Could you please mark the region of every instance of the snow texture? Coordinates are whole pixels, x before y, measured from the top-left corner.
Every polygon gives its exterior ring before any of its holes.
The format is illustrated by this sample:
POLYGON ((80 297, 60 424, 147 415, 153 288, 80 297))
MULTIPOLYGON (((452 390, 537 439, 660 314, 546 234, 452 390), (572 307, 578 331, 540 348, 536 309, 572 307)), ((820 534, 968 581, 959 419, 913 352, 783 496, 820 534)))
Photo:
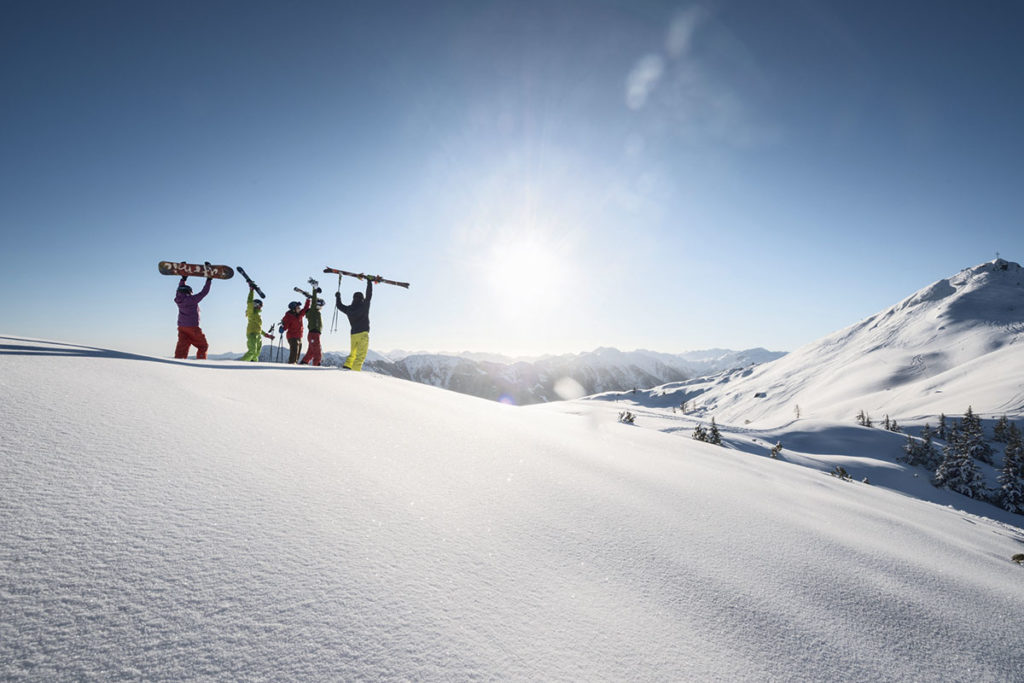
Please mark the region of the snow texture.
MULTIPOLYGON (((311 680, 872 680, 1013 681, 1024 669, 1024 569, 1009 559, 1024 550, 1021 527, 881 487, 840 480, 811 467, 696 442, 677 433, 618 424, 610 415, 614 404, 594 401, 516 408, 381 375, 294 366, 172 360, 7 336, 0 346, 0 680, 146 679, 311 680)), ((808 454, 834 452, 811 427, 798 445, 808 454)), ((742 444, 742 431, 722 429, 726 439, 742 444)), ((831 439, 835 424, 818 423, 831 439)))

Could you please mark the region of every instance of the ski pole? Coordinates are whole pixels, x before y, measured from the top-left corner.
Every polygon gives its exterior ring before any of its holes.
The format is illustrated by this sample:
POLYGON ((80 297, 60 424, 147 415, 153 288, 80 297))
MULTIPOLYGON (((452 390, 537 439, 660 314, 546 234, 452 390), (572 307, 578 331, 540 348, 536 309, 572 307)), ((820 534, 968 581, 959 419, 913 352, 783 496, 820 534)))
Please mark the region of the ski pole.
MULTIPOLYGON (((339 309, 335 305, 333 316, 331 331, 333 333, 337 331, 338 325, 338 319, 339 309)), ((339 272, 338 277, 338 285, 336 297, 337 302, 337 297, 340 297, 340 291, 342 276, 339 272)))

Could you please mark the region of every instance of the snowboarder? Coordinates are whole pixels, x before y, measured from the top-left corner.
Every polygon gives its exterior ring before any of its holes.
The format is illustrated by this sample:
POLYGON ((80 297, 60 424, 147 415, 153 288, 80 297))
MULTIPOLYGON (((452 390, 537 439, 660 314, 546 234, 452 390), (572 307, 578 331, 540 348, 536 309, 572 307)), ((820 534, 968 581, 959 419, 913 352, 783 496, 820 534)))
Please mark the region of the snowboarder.
POLYGON ((188 276, 183 275, 178 285, 174 300, 179 310, 177 322, 178 330, 178 338, 174 358, 179 359, 184 359, 188 357, 191 346, 195 346, 197 350, 196 359, 207 359, 208 342, 199 325, 200 320, 199 303, 210 291, 212 278, 207 277, 205 284, 198 294, 193 294, 192 288, 186 282, 188 276))
POLYGON ((300 308, 300 302, 293 301, 288 304, 288 311, 284 314, 279 327, 279 332, 286 335, 290 350, 288 364, 294 364, 298 362, 302 344, 301 343, 303 332, 303 318, 310 306, 310 299, 307 299, 304 307, 300 308))
POLYGON ((341 302, 340 292, 336 294, 336 305, 338 309, 345 313, 349 320, 351 329, 351 349, 350 354, 343 365, 343 369, 360 371, 367 354, 370 324, 369 319, 369 311, 372 295, 374 281, 380 281, 379 277, 367 276, 360 274, 356 278, 368 280, 365 295, 360 292, 354 292, 351 305, 346 305, 341 302))
POLYGON ((254 293, 256 288, 254 284, 250 284, 250 289, 247 301, 246 315, 248 322, 246 331, 247 345, 247 351, 240 360, 245 361, 258 362, 264 337, 274 340, 274 336, 262 330, 262 319, 261 315, 263 302, 261 299, 254 299, 254 293))
MULTIPOLYGON (((317 298, 315 304, 311 305, 307 302, 309 309, 306 313, 308 328, 307 338, 309 343, 308 350, 300 362, 304 365, 310 363, 314 366, 321 366, 322 352, 320 340, 323 326, 321 310, 325 303, 323 299, 317 298)), ((313 297, 322 292, 321 288, 317 287, 313 291, 313 297)))

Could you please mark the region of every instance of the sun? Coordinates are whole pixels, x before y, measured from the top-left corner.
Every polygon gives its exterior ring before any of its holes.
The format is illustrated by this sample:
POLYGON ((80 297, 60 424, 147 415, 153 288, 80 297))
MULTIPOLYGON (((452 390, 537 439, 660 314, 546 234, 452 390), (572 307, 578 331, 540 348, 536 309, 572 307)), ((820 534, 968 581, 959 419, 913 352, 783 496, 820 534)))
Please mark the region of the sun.
POLYGON ((485 266, 489 285, 496 304, 507 314, 519 316, 532 310, 538 311, 548 309, 561 299, 561 291, 568 265, 550 242, 534 235, 530 235, 500 241, 492 246, 485 266))

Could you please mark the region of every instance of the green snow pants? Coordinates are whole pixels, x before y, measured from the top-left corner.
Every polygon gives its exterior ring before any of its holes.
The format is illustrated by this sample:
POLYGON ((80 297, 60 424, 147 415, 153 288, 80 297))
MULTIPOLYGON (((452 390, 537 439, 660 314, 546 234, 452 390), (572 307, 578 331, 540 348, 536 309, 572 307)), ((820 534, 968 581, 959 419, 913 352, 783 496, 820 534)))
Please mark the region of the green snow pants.
POLYGON ((244 361, 258 362, 262 346, 262 333, 255 333, 247 334, 247 351, 241 360, 244 361))

